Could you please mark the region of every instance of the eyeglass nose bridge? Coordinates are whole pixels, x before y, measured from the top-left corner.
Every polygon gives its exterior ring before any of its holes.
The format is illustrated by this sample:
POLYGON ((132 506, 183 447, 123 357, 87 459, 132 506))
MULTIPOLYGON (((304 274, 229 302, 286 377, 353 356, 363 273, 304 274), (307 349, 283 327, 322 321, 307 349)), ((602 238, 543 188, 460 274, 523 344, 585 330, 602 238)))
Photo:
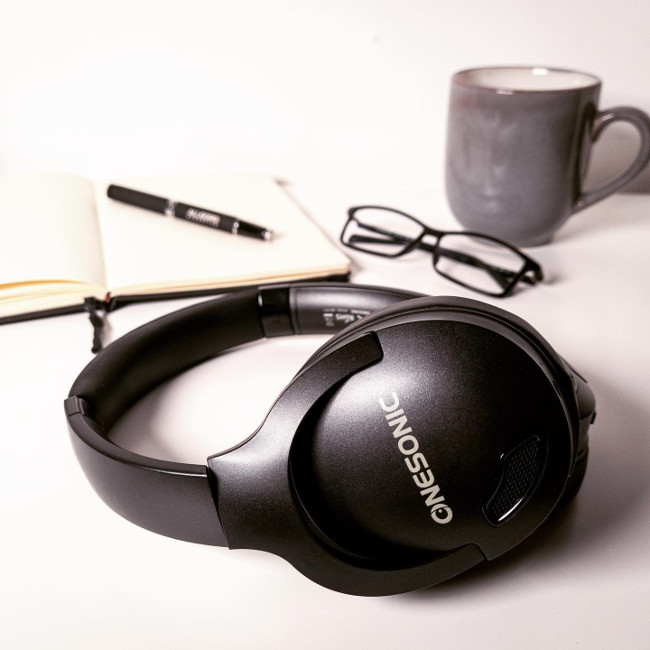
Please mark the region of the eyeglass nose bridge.
POLYGON ((417 248, 431 253, 435 258, 440 238, 444 235, 444 231, 441 231, 424 226, 422 232, 412 243, 412 248, 417 248))

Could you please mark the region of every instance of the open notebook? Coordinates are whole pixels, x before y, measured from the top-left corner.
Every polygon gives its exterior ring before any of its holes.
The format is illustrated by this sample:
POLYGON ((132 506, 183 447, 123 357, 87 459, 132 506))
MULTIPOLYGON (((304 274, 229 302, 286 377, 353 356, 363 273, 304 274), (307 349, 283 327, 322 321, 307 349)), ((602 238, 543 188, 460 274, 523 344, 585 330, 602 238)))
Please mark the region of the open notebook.
POLYGON ((106 196, 107 183, 95 183, 85 178, 65 173, 0 175, 0 322, 83 309, 89 298, 109 310, 128 302, 174 296, 216 292, 242 286, 318 278, 345 278, 349 272, 349 261, 272 178, 261 173, 177 176, 110 180, 125 186, 225 213, 273 229, 274 237, 271 242, 236 235, 113 201, 106 196))

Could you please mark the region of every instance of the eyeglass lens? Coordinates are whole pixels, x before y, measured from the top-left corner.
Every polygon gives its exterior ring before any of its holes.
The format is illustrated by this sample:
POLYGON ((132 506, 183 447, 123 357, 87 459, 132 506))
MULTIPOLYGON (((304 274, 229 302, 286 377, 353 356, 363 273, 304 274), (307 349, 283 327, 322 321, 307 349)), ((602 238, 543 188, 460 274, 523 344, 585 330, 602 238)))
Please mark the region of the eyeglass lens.
POLYGON ((460 233, 447 233, 440 238, 434 258, 434 266, 439 273, 462 284, 492 294, 500 294, 509 287, 523 268, 525 261, 513 250, 490 239, 485 239, 477 235, 467 235, 460 233))
POLYGON ((423 230, 422 226, 416 221, 391 210, 370 207, 364 208, 356 211, 353 219, 349 220, 344 233, 343 243, 359 250, 382 255, 397 255, 422 234, 423 230))

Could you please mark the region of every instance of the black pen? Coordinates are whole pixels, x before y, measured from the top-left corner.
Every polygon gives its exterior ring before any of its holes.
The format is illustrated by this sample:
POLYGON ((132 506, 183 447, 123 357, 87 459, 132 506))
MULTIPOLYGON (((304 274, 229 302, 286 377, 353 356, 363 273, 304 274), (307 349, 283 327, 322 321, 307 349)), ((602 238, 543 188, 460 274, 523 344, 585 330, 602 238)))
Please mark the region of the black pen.
POLYGON ((131 189, 111 184, 106 191, 109 198, 134 206, 142 208, 166 215, 184 219, 191 222, 236 234, 243 235, 268 241, 273 238, 273 232, 266 228, 216 211, 198 207, 131 189))

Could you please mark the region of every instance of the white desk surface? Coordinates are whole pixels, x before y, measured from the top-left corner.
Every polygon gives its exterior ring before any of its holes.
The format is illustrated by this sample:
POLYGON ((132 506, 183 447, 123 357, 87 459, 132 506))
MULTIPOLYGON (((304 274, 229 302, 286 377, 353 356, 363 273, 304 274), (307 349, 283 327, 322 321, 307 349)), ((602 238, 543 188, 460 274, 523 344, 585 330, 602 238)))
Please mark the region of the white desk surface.
MULTIPOLYGON (((591 430, 590 459, 586 479, 576 501, 510 554, 436 587, 397 597, 365 598, 342 595, 313 584, 279 558, 259 552, 226 550, 176 541, 145 531, 113 514, 94 493, 77 464, 69 442, 62 402, 76 375, 90 358, 90 326, 82 313, 0 327, 2 466, 0 474, 1 551, 0 556, 0 647, 5 648, 417 648, 649 648, 650 639, 650 196, 618 195, 577 216, 562 228, 552 245, 530 251, 543 265, 549 280, 496 304, 526 319, 588 379, 596 395, 598 417, 591 430)), ((197 463, 254 431, 274 398, 323 338, 315 336, 260 343, 202 366, 163 388, 136 407, 115 436, 136 451, 197 463)), ((304 187, 291 188, 298 200, 335 240, 349 205, 373 202, 400 207, 440 227, 454 226, 442 199, 429 192, 304 187)), ((435 275, 427 255, 417 253, 396 262, 354 255, 354 282, 398 286, 427 293, 475 296, 435 275)), ((125 308, 110 315, 111 340, 146 321, 191 301, 171 301, 125 308)))

